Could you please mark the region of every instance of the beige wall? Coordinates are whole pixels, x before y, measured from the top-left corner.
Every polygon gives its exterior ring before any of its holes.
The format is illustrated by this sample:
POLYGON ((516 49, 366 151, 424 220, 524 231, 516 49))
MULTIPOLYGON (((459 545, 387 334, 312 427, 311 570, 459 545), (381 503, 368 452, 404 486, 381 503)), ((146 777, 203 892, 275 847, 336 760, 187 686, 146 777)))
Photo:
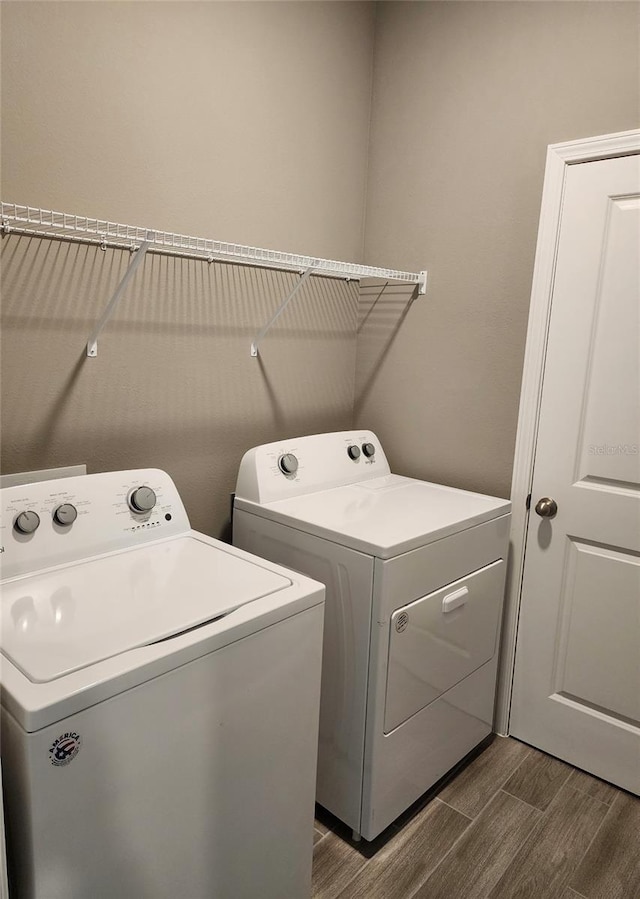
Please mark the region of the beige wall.
MULTIPOLYGON (((201 236, 348 260, 361 258, 371 79, 373 7, 366 3, 324 3, 2 2, 2 199, 201 236)), ((128 253, 12 236, 3 238, 2 415, 2 472, 14 472, 86 461, 90 471, 147 466, 166 468, 178 483, 195 528, 222 534, 241 453, 252 445, 290 435, 350 427, 353 412, 357 287, 315 278, 262 344, 260 361, 249 357, 250 341, 294 283, 295 275, 149 256, 100 341, 98 359, 86 359, 84 348, 88 335, 128 264, 128 253)))
MULTIPOLYGON (((367 164, 366 262, 413 270, 430 268, 429 296, 411 303, 403 288, 363 288, 358 329, 356 423, 377 429, 398 472, 508 495, 528 304, 546 144, 638 125, 637 3, 378 3, 375 48, 373 3, 4 2, 0 6, 2 21, 2 199, 210 237, 356 261, 362 256, 367 164)), ((100 342, 97 360, 83 354, 87 336, 128 264, 128 254, 13 236, 3 238, 2 472, 86 462, 91 471, 157 465, 174 475, 196 528, 222 534, 240 455, 250 445, 290 435, 350 427, 354 421, 357 294, 356 287, 316 278, 264 342, 260 361, 249 358, 249 344, 296 276, 159 257, 148 258, 100 342)))
POLYGON ((546 148, 551 143, 635 128, 639 125, 638 4, 607 2, 394 2, 378 4, 374 69, 373 117, 369 170, 365 261, 414 270, 428 267, 431 278, 427 297, 408 304, 406 291, 389 290, 379 298, 373 288, 364 289, 358 344, 356 422, 378 431, 394 468, 402 473, 504 496, 509 496, 522 365, 546 148))

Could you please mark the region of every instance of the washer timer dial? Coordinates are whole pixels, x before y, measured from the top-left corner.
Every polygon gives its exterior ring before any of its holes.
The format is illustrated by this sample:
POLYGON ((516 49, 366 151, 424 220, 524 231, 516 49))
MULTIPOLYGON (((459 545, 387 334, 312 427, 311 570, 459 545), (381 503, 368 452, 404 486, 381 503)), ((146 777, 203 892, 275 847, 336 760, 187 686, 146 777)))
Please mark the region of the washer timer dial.
POLYGON ((15 518, 14 527, 18 532, 26 535, 34 533, 40 525, 40 516, 34 511, 23 511, 15 518))
POLYGON ((364 443, 362 446, 362 450, 366 458, 370 458, 374 456, 376 449, 374 444, 370 443, 364 443))
POLYGON ((63 526, 70 526, 76 519, 78 514, 75 506, 70 503, 64 503, 56 508, 53 514, 53 517, 56 523, 63 526))
POLYGON ((157 500, 156 495, 152 488, 145 486, 141 486, 132 491, 128 499, 128 503, 131 510, 135 513, 140 513, 149 512, 155 507, 157 500))

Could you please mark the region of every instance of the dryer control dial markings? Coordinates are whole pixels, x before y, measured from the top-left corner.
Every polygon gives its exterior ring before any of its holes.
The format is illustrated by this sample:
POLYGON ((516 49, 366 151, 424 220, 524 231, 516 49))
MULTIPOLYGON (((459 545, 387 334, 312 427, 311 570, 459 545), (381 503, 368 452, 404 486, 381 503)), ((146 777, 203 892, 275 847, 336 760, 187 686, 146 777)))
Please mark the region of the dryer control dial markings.
POLYGON ((150 512, 155 507, 157 500, 156 494, 153 489, 147 486, 141 486, 132 491, 128 499, 129 506, 133 512, 138 513, 150 512))

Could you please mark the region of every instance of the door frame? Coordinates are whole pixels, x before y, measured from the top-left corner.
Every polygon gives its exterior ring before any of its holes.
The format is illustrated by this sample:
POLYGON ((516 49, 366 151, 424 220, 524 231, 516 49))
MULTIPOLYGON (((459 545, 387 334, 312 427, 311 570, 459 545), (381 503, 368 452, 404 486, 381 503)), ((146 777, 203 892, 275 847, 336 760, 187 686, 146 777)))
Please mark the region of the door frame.
POLYGON ((508 735, 513 685, 517 632, 520 609, 529 513, 527 502, 532 487, 546 353, 567 167, 571 165, 640 153, 640 129, 550 145, 547 149, 545 173, 533 276, 511 489, 512 515, 509 563, 507 577, 494 728, 499 734, 508 735))

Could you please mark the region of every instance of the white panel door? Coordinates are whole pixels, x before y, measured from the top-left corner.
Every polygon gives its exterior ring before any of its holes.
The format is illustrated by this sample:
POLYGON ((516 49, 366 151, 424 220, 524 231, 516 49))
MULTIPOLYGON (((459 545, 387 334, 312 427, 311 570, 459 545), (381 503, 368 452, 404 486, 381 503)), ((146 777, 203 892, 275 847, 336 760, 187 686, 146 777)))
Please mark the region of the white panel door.
POLYGON ((628 156, 568 166, 557 255, 526 549, 510 731, 515 736, 633 792, 640 793, 640 157, 628 156), (534 510, 545 496, 557 503, 557 514, 545 518, 534 510))

